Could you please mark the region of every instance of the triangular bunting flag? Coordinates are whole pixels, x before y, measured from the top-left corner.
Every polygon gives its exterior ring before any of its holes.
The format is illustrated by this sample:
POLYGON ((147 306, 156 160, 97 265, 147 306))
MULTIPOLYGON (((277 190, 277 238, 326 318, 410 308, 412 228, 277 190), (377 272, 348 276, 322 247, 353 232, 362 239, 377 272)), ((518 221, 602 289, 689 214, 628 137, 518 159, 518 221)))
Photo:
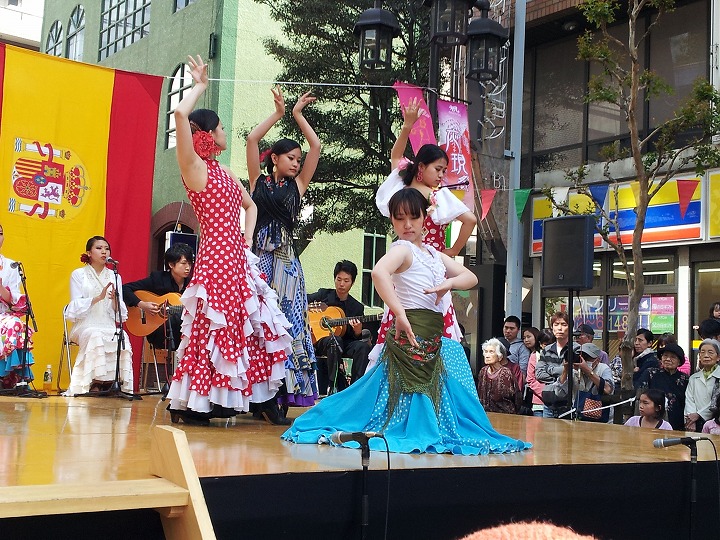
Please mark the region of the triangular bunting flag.
POLYGON ((517 216, 519 221, 521 221, 522 215, 532 189, 516 189, 514 193, 515 199, 515 207, 517 216))
POLYGON ((591 194, 592 199, 596 202, 598 206, 603 207, 609 188, 609 184, 596 184, 588 187, 591 194))
POLYGON ((482 206, 481 221, 485 219, 491 207, 494 198, 497 190, 491 189, 486 189, 481 191, 481 204, 482 206))
POLYGON ((693 179, 676 180, 681 220, 684 219, 687 209, 699 183, 699 180, 693 179))
MULTIPOLYGON (((556 205, 563 205, 567 203, 568 195, 570 187, 552 187, 552 193, 553 199, 556 205)), ((553 208, 553 217, 561 216, 561 211, 554 207, 553 208)))

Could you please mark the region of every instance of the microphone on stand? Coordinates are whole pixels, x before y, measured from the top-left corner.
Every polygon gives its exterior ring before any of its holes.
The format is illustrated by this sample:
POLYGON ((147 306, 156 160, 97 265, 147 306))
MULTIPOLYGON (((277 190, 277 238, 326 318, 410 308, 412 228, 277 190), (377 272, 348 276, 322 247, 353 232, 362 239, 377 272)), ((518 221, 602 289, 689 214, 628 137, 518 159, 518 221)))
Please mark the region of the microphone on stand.
POLYGON ((110 257, 107 257, 106 259, 106 263, 115 265, 119 265, 119 261, 116 260, 110 257))
POLYGON ((10 265, 10 268, 15 269, 22 265, 22 263, 18 261, 14 262, 13 261, 10 265))
POLYGON ((708 440, 708 437, 697 436, 692 437, 667 438, 655 439, 653 442, 653 446, 656 448, 664 448, 677 445, 694 445, 697 441, 704 440, 708 440))
POLYGON ((341 444, 352 441, 362 444, 366 444, 370 438, 381 437, 382 433, 372 432, 349 432, 337 431, 331 435, 330 440, 335 444, 341 444))

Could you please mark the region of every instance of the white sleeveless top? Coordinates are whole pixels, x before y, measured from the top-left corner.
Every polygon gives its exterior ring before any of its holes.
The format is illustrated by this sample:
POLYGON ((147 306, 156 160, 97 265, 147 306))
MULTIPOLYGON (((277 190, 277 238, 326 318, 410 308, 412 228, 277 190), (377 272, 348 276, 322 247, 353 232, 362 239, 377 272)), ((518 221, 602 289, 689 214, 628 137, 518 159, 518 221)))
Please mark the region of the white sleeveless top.
POLYGON ((446 269, 438 252, 431 246, 425 246, 427 252, 406 240, 397 240, 390 246, 407 246, 413 252, 413 261, 410 267, 403 272, 393 274, 392 279, 396 293, 404 309, 426 309, 443 313, 443 307, 450 298, 450 294, 447 292, 441 303, 435 306, 436 294, 424 294, 424 290, 437 286, 446 279, 446 269))

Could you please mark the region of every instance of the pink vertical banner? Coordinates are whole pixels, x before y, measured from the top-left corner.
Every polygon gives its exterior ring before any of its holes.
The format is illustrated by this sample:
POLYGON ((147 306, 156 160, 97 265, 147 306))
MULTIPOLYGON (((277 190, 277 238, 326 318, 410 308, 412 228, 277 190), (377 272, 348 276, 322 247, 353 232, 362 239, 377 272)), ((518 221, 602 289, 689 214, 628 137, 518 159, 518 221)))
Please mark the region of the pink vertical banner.
POLYGON ((410 133, 409 139, 415 155, 424 144, 437 144, 431 116, 421 88, 401 81, 396 81, 393 86, 397 93, 401 108, 404 118, 404 110, 410 100, 414 98, 418 99, 422 113, 414 125, 410 133))
POLYGON ((437 103, 438 119, 438 134, 439 144, 446 152, 449 158, 448 169, 443 181, 443 186, 451 186, 455 193, 472 212, 474 205, 474 196, 469 136, 469 128, 466 104, 438 99, 437 103))

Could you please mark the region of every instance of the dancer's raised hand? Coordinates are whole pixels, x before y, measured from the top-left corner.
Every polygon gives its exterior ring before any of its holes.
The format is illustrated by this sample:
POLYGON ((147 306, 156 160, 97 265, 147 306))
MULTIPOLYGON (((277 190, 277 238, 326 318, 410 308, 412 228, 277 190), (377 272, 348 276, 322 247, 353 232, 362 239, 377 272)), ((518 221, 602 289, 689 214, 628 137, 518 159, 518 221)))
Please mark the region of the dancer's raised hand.
POLYGON ((299 97, 292 111, 294 115, 295 114, 300 114, 304 107, 311 103, 315 102, 317 98, 313 96, 311 96, 311 92, 308 92, 299 97))
POLYGON ((188 55, 188 62, 187 64, 190 69, 190 73, 193 79, 196 84, 203 84, 207 85, 208 81, 207 66, 203 61, 199 55, 198 54, 196 58, 188 55))
POLYGON ((281 90, 280 86, 276 86, 270 89, 272 90, 275 108, 276 113, 282 116, 284 115, 286 110, 285 105, 284 97, 281 90))

